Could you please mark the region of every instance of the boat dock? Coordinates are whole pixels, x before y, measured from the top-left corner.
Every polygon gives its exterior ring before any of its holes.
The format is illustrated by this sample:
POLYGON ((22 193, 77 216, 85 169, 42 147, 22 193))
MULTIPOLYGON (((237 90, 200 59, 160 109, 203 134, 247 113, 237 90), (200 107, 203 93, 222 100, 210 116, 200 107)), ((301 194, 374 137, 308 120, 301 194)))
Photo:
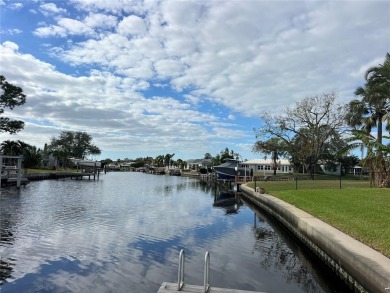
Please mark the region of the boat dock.
MULTIPOLYGON (((98 174, 94 173, 85 173, 63 172, 56 173, 38 173, 24 174, 18 179, 20 180, 19 185, 25 185, 32 181, 46 180, 51 179, 64 179, 69 178, 72 180, 81 180, 85 178, 96 180, 96 175, 98 180, 99 178, 98 174)), ((18 181, 17 174, 9 174, 1 176, 1 187, 10 186, 18 186, 18 181)))
POLYGON ((27 174, 26 177, 29 181, 34 181, 48 179, 63 179, 68 178, 76 180, 81 180, 85 177, 86 178, 87 176, 90 181, 91 177, 94 181, 96 178, 96 176, 99 177, 97 173, 89 172, 81 172, 77 173, 73 172, 58 172, 56 173, 35 173, 27 174))

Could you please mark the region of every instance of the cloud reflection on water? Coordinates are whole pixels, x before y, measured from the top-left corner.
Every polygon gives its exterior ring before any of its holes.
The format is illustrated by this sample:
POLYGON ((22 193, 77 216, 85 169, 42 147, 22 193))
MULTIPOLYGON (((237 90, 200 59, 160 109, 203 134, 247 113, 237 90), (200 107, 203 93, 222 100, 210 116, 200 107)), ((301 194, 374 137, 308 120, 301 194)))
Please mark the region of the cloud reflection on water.
MULTIPOLYGON (((174 282, 177 277, 178 254, 180 249, 186 249, 186 283, 203 285, 203 265, 205 251, 211 251, 211 281, 213 286, 262 291, 324 292, 284 241, 264 219, 254 230, 254 212, 246 206, 240 206, 240 213, 226 215, 225 210, 213 207, 214 194, 210 186, 201 185, 192 179, 131 173, 107 173, 98 181, 45 181, 32 183, 22 190, 19 196, 2 197, 1 202, 14 216, 8 226, 0 231, 13 231, 12 245, 0 243, 3 255, 17 260, 8 266, 9 275, 2 273, 1 278, 9 282, 1 287, 4 292, 18 292, 28 284, 32 290, 38 289, 44 292, 83 291, 156 292, 162 282, 167 281, 174 282)), ((0 213, 1 227, 5 225, 5 218, 0 213)))

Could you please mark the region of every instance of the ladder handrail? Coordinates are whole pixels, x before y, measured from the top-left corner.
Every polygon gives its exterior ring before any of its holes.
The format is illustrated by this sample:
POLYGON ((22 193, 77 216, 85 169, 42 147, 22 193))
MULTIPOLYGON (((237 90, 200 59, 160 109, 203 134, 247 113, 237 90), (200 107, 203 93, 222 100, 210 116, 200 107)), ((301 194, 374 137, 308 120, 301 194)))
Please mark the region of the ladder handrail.
POLYGON ((207 293, 210 287, 209 277, 210 269, 210 253, 207 251, 206 250, 205 257, 204 275, 204 293, 207 293))
MULTIPOLYGON (((184 286, 184 271, 185 257, 185 253, 183 249, 181 249, 179 255, 178 279, 177 287, 177 291, 181 291, 184 286)), ((209 279, 210 271, 210 255, 209 251, 206 251, 205 255, 204 274, 204 291, 202 292, 206 293, 209 291, 210 287, 210 277, 209 279)))
POLYGON ((178 277, 178 282, 177 291, 181 291, 184 285, 184 263, 185 253, 183 249, 180 252, 179 256, 179 260, 178 277))

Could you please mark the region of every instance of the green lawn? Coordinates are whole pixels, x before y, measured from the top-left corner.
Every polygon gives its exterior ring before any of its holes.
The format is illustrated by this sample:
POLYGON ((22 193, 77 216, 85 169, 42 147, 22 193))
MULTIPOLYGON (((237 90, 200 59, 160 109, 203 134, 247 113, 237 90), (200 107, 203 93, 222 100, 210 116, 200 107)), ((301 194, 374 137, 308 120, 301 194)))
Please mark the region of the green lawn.
MULTIPOLYGON (((275 196, 311 214, 375 249, 390 258, 390 189, 370 188, 357 188, 335 189, 328 188, 331 182, 315 184, 317 188, 296 190, 292 188, 290 182, 267 182, 260 184, 257 181, 257 186, 265 187, 267 193, 275 196), (321 190, 321 184, 325 186, 321 190)), ((253 182, 248 185, 253 188, 253 182)), ((360 181, 354 183, 360 185, 360 181)))

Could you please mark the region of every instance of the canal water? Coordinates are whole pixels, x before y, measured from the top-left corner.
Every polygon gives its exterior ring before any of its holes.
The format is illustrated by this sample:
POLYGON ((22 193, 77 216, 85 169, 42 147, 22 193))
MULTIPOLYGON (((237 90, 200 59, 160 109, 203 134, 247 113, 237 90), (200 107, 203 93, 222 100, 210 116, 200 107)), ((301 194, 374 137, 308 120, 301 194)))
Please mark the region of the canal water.
POLYGON ((210 278, 211 286, 269 292, 350 292, 333 274, 266 214, 244 202, 229 203, 224 207, 214 206, 214 200, 219 198, 221 191, 190 178, 154 175, 128 172, 102 174, 99 180, 50 180, 33 182, 19 190, 15 188, 2 188, 0 198, 0 292, 145 292, 156 293, 162 282, 177 282, 178 256, 181 249, 185 250, 185 283, 203 286, 204 255, 207 250, 211 255, 210 278))

